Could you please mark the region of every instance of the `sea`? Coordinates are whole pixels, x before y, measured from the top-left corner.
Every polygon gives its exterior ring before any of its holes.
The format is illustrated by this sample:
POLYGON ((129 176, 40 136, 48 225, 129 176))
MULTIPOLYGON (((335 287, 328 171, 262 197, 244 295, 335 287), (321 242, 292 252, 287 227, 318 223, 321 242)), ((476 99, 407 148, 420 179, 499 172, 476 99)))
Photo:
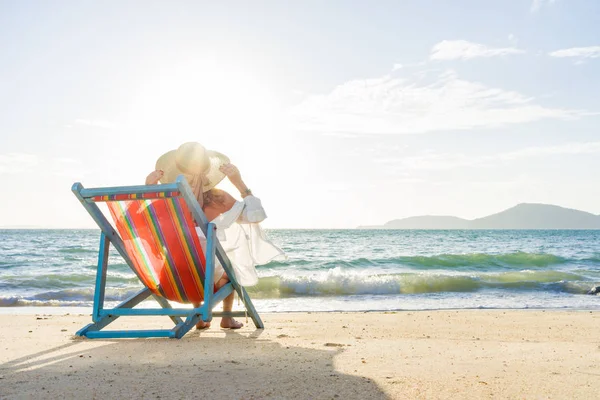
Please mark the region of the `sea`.
MULTIPOLYGON (((266 235, 284 251, 289 259, 256 267, 261 278, 256 286, 247 288, 259 312, 437 310, 451 309, 543 309, 600 310, 600 296, 587 294, 590 289, 600 285, 600 231, 532 230, 449 230, 269 230, 266 235)), ((54 313, 69 310, 91 311, 93 300, 100 232, 96 230, 0 230, 0 313, 18 313, 34 310, 50 310, 54 313)), ((143 287, 115 249, 110 250, 106 297, 107 307, 116 304, 143 287)), ((147 301, 142 307, 154 306, 147 301)))

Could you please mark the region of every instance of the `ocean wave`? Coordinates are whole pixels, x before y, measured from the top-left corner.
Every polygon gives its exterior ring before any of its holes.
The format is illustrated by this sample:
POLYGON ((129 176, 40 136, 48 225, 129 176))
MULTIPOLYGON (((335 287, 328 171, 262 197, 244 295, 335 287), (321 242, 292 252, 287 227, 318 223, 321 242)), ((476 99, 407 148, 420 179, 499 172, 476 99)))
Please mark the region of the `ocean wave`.
POLYGON ((585 294, 594 283, 590 282, 584 282, 584 277, 571 273, 548 270, 538 271, 526 270, 522 271, 491 274, 487 273, 464 275, 455 275, 424 273, 411 273, 368 275, 338 268, 323 273, 304 276, 273 276, 261 278, 257 286, 246 288, 251 295, 261 298, 271 298, 297 296, 379 295, 390 294, 415 294, 449 292, 471 292, 488 288, 516 290, 514 289, 547 291, 549 290, 585 294), (563 282, 583 281, 581 285, 563 285, 563 282))
POLYGON ((59 253, 74 254, 97 254, 99 250, 95 249, 82 247, 76 246, 78 247, 65 247, 58 250, 59 253))
MULTIPOLYGON (((0 307, 37 306, 88 306, 92 305, 94 296, 94 288, 77 288, 75 289, 68 289, 42 292, 29 296, 20 296, 14 295, 4 296, 0 296, 0 307)), ((136 293, 140 288, 107 288, 105 295, 105 301, 110 302, 119 302, 136 293)))
POLYGON ((272 261, 263 265, 257 267, 260 269, 271 269, 283 267, 287 268, 291 266, 303 266, 307 265, 311 266, 315 264, 315 261, 308 260, 302 259, 293 259, 295 260, 281 261, 272 261))
MULTIPOLYGON (((49 291, 36 294, 27 298, 31 300, 38 300, 47 301, 51 300, 68 301, 89 301, 93 300, 94 292, 94 288, 78 288, 76 289, 68 289, 56 291, 49 291)), ((140 289, 138 288, 107 288, 105 292, 105 301, 119 301, 125 299, 125 298, 134 294, 140 289)))
POLYGON ((600 263, 600 253, 596 253, 590 257, 583 259, 580 261, 584 261, 596 263, 600 263))
MULTIPOLYGON (((75 287, 90 287, 94 285, 96 277, 94 273, 84 274, 67 273, 61 274, 56 274, 34 275, 4 275, 0 280, 0 288, 3 291, 19 291, 35 289, 46 290, 67 289, 75 287)), ((110 272, 107 277, 107 281, 109 285, 124 286, 139 286, 139 279, 133 274, 125 274, 117 272, 110 272)))
POLYGON ((92 306, 92 301, 71 301, 49 300, 41 301, 43 300, 32 300, 18 296, 12 296, 10 297, 0 297, 0 307, 88 307, 92 306))
POLYGON ((351 268, 356 269, 375 266, 384 267, 408 267, 419 270, 455 268, 503 268, 535 268, 555 266, 576 262, 599 263, 600 259, 591 258, 581 259, 570 259, 551 254, 520 252, 498 254, 473 253, 461 254, 443 254, 428 256, 401 256, 385 258, 368 258, 364 257, 347 260, 338 260, 322 262, 304 259, 291 259, 287 261, 274 261, 259 268, 265 270, 286 267, 302 267, 306 266, 313 269, 327 270, 338 267, 351 268))
MULTIPOLYGON (((465 254, 443 254, 431 256, 402 256, 394 258, 374 260, 371 261, 376 264, 392 264, 397 263, 418 268, 438 268, 461 267, 544 267, 548 266, 563 264, 570 261, 565 258, 550 254, 519 252, 496 254, 475 253, 465 254)), ((361 258, 358 263, 365 262, 361 258)))
MULTIPOLYGON (((371 274, 340 268, 336 268, 327 271, 315 272, 304 275, 281 275, 262 277, 256 286, 247 288, 252 298, 263 299, 271 299, 297 297, 318 297, 364 295, 372 296, 385 295, 407 295, 441 293, 469 293, 489 289, 511 292, 522 291, 549 293, 585 294, 593 286, 600 285, 600 282, 592 282, 575 273, 551 270, 527 269, 518 271, 469 273, 412 272, 389 274, 371 274)), ((7 295, 0 298, 0 307, 35 305, 90 305, 93 300, 94 288, 92 282, 75 287, 51 289, 44 288, 31 295, 23 296, 7 295)), ((127 284, 120 287, 107 287, 105 297, 106 301, 120 301, 135 293, 141 287, 136 278, 123 277, 127 284)))
POLYGON ((0 270, 8 270, 8 269, 20 267, 26 265, 26 263, 22 261, 18 261, 4 262, 0 261, 0 270))

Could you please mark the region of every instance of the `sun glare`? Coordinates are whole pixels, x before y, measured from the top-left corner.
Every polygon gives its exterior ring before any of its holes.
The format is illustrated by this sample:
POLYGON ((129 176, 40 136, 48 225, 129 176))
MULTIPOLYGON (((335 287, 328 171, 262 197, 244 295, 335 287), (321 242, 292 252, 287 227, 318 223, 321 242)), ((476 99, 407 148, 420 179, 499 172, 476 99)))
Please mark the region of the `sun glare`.
POLYGON ((230 137, 245 134, 263 135, 271 130, 278 113, 277 105, 265 82, 260 82, 250 73, 240 68, 223 68, 213 62, 190 63, 168 68, 165 73, 156 73, 149 77, 143 84, 133 102, 135 106, 134 115, 145 125, 158 134, 164 134, 164 130, 168 127, 169 131, 182 133, 201 130, 217 136, 224 135, 230 137))

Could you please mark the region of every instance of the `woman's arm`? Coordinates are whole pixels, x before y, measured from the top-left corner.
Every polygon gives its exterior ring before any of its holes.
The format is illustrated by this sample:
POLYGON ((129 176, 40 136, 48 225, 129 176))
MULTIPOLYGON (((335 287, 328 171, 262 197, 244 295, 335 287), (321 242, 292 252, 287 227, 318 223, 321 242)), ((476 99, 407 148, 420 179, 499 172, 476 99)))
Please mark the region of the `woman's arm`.
POLYGON ((252 192, 247 186, 242 179, 241 175, 238 169, 235 165, 231 164, 226 164, 220 167, 220 171, 224 173, 228 177, 230 181, 239 191, 243 199, 247 196, 252 195, 252 192))
MULTIPOLYGON (((190 183, 195 196, 200 206, 203 207, 203 192, 202 194, 203 181, 206 179, 204 175, 199 176, 194 178, 193 182, 190 183)), ((163 178, 164 172, 161 170, 157 170, 152 172, 146 177, 145 184, 148 185, 154 185, 158 184, 159 180, 163 178)))
POLYGON ((228 177, 231 182, 240 192, 245 204, 243 211, 238 221, 242 223, 258 223, 263 221, 267 216, 263 208, 260 200, 254 196, 242 179, 239 170, 233 164, 226 164, 219 169, 228 177))
POLYGON ((158 184, 159 180, 163 177, 163 173, 164 174, 162 170, 157 170, 152 172, 146 177, 145 184, 148 185, 153 185, 158 184))
POLYGON ((206 207, 203 211, 208 221, 210 222, 212 221, 220 215, 223 213, 219 210, 212 207, 206 207))

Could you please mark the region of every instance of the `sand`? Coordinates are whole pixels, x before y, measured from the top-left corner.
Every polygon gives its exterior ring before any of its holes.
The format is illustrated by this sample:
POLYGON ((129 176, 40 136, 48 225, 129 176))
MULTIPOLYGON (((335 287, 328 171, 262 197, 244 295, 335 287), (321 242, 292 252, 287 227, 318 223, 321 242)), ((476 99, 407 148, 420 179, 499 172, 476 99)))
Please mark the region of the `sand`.
MULTIPOLYGON (((165 339, 95 340, 76 338, 72 334, 91 319, 86 315, 0 315, 0 398, 157 399, 211 398, 240 399, 286 398, 295 399, 470 399, 502 398, 519 399, 562 399, 595 398, 600 387, 600 312, 478 310, 474 311, 433 311, 378 313, 316 313, 264 314, 265 330, 255 330, 252 324, 236 332, 214 328, 204 331, 193 331, 180 340, 165 339)), ((117 321, 120 327, 166 327, 170 320, 141 317, 117 321)))

